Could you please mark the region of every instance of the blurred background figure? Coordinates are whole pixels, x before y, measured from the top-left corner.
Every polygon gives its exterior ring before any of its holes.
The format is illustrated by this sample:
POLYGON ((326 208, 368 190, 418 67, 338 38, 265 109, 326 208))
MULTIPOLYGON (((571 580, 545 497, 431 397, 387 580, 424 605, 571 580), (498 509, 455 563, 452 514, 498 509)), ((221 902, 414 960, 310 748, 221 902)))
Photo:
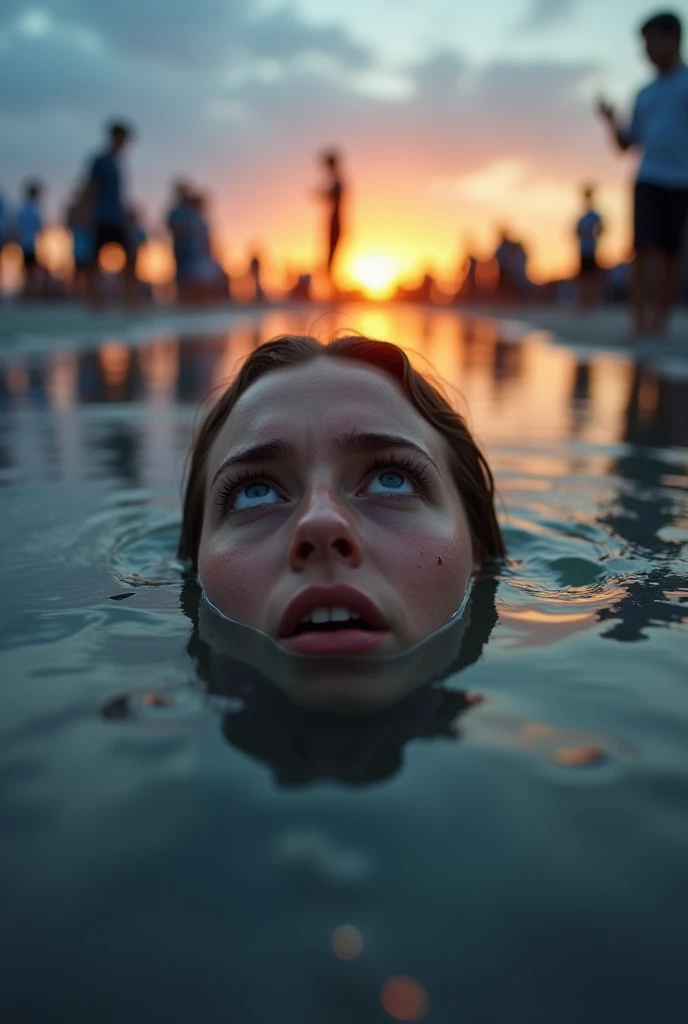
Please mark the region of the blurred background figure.
POLYGON ((107 127, 107 144, 105 150, 93 159, 87 178, 87 192, 93 215, 94 250, 92 261, 87 274, 87 296, 94 305, 102 302, 98 261, 101 251, 105 246, 118 245, 124 254, 124 275, 125 301, 135 301, 135 269, 129 256, 129 244, 127 210, 121 160, 122 154, 133 137, 133 130, 124 122, 112 122, 107 127))
POLYGON ((249 268, 249 273, 253 283, 254 292, 253 301, 256 303, 261 303, 265 301, 265 295, 261 280, 261 257, 259 251, 254 251, 250 259, 249 268))
POLYGON ((525 296, 530 284, 527 275, 527 253, 522 243, 512 237, 508 228, 502 227, 499 231, 499 242, 494 254, 494 258, 497 268, 497 298, 504 303, 509 303, 517 301, 525 296))
POLYGON ((579 246, 579 308, 587 310, 591 309, 599 302, 600 280, 600 272, 597 260, 597 249, 598 241, 603 229, 603 220, 594 205, 594 188, 588 184, 583 190, 584 211, 578 220, 576 226, 576 234, 579 246))
POLYGON ((619 149, 639 148, 643 153, 636 179, 634 205, 635 264, 633 290, 633 334, 664 334, 677 292, 680 256, 688 215, 688 71, 681 57, 682 23, 674 13, 663 13, 651 17, 641 28, 648 59, 657 70, 657 78, 638 93, 630 125, 623 125, 619 120, 614 107, 604 99, 599 100, 598 111, 611 128, 613 138, 619 149), (659 271, 658 285, 653 295, 650 286, 654 263, 659 271))
POLYGON ((467 239, 465 249, 466 254, 462 265, 459 271, 458 280, 457 297, 469 301, 473 301, 477 298, 478 292, 478 273, 479 261, 474 252, 473 240, 467 239))
POLYGON ((16 213, 16 227, 17 237, 22 253, 25 279, 24 280, 23 296, 28 299, 37 299, 43 296, 44 270, 38 261, 36 250, 38 238, 43 227, 43 218, 41 208, 43 189, 40 182, 31 179, 24 187, 23 198, 16 213))
POLYGON ((191 300, 193 288, 192 271, 194 256, 194 243, 193 234, 196 215, 192 200, 192 190, 188 183, 179 179, 174 185, 173 201, 166 217, 166 224, 171 236, 175 269, 175 279, 177 291, 177 300, 183 303, 191 300))
POLYGON ((71 202, 67 209, 66 216, 66 225, 70 232, 72 242, 73 274, 71 288, 71 292, 74 297, 83 297, 86 293, 87 277, 94 260, 95 244, 93 224, 93 213, 90 199, 88 182, 79 185, 75 191, 71 202))
POLYGON ((136 276, 137 261, 140 249, 147 240, 147 233, 144 227, 140 210, 135 206, 131 206, 126 210, 127 240, 127 245, 126 249, 127 263, 132 268, 134 295, 136 299, 142 298, 143 286, 136 276))
POLYGON ((194 301, 204 302, 228 297, 229 283, 227 275, 216 259, 213 257, 209 222, 207 214, 207 197, 201 193, 196 193, 189 198, 192 212, 191 225, 191 263, 192 297, 194 301))
POLYGON ((330 150, 324 152, 319 156, 326 175, 326 185, 316 193, 326 204, 327 212, 326 235, 326 269, 328 278, 332 287, 334 287, 334 264, 342 233, 342 211, 345 193, 345 189, 340 170, 340 157, 336 151, 330 150))
POLYGON ((5 243, 9 240, 9 213, 2 193, 0 190, 0 299, 2 296, 2 288, 3 284, 2 275, 2 255, 5 243))

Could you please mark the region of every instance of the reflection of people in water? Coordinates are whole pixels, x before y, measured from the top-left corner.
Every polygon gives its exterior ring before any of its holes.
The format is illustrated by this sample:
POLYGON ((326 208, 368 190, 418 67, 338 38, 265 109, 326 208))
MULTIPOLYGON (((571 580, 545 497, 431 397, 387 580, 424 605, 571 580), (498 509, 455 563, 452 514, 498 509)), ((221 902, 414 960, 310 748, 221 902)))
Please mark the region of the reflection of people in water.
POLYGON ((654 625, 686 622, 686 603, 676 599, 676 595, 686 590, 686 573, 676 571, 671 565, 681 559, 682 543, 661 536, 661 532, 675 523, 677 516, 676 505, 664 479, 672 471, 658 449, 673 445, 687 446, 688 442, 688 385, 685 381, 656 377, 650 369, 637 365, 634 371, 628 402, 624 435, 625 449, 613 465, 610 472, 619 479, 618 497, 602 522, 627 543, 627 556, 651 563, 652 569, 630 573, 622 599, 600 613, 600 620, 614 620, 604 636, 614 640, 633 641, 647 639, 647 627, 654 625))
POLYGON ((196 569, 207 598, 222 614, 262 630, 280 650, 299 656, 331 657, 335 678, 325 686, 293 680, 288 693, 298 703, 319 707, 374 708, 400 699, 405 693, 393 687, 381 693, 347 672, 335 672, 338 656, 375 657, 404 651, 450 621, 462 604, 473 572, 505 551, 495 513, 492 474, 462 418, 412 366, 399 347, 361 337, 339 338, 326 347, 309 337, 281 337, 255 350, 205 421, 194 444, 178 554, 196 569))
POLYGON ((340 171, 340 157, 335 151, 326 151, 321 156, 321 162, 327 175, 327 185, 317 193, 327 204, 329 208, 327 232, 327 250, 326 265, 328 277, 332 282, 333 276, 333 267, 342 232, 342 210, 345 190, 340 171))

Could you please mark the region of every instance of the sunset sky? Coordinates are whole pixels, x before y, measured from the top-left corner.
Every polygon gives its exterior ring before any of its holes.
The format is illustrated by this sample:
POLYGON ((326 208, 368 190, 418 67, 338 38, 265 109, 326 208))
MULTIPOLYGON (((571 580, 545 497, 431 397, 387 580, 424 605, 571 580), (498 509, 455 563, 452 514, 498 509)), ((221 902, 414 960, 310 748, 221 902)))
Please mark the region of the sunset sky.
POLYGON ((460 4, 446 0, 156 0, 48 0, 33 7, 24 0, 3 0, 0 12, 0 190, 13 201, 22 178, 36 174, 49 183, 48 212, 56 220, 87 161, 100 144, 102 123, 113 114, 134 121, 139 135, 126 160, 130 194, 144 208, 148 230, 159 233, 171 178, 184 174, 209 192, 217 243, 226 261, 236 266, 259 244, 273 270, 308 270, 319 262, 323 212, 309 194, 320 182, 314 155, 324 146, 336 145, 343 152, 350 191, 348 244, 342 254, 342 283, 351 283, 363 259, 406 276, 428 269, 450 276, 468 242, 484 256, 494 247, 496 224, 508 223, 528 246, 535 276, 571 271, 575 255, 571 232, 582 181, 599 182, 599 206, 609 225, 601 256, 610 260, 626 255, 628 194, 634 159, 616 156, 590 107, 601 90, 628 110, 636 89, 650 77, 636 29, 640 20, 653 11, 644 0, 492 0, 460 4))

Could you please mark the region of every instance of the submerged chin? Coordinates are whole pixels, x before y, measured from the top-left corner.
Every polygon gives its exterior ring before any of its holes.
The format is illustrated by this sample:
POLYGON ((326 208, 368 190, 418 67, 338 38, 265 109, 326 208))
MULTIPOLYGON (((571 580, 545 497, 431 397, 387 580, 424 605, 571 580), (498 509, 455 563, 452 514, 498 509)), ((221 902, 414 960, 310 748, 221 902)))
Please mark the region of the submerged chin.
POLYGON ((372 680, 361 681, 360 675, 352 674, 349 678, 346 674, 337 673, 332 676, 323 674, 316 679, 311 678, 308 682, 282 688, 291 701, 306 710, 340 714, 356 714, 369 713, 382 710, 398 702, 408 691, 397 691, 387 687, 377 688, 372 680))
POLYGON ((280 638, 278 641, 284 649, 296 654, 321 656, 352 655, 376 655, 387 654, 400 649, 394 642, 392 635, 386 630, 367 630, 353 628, 341 630, 299 633, 293 636, 280 638))

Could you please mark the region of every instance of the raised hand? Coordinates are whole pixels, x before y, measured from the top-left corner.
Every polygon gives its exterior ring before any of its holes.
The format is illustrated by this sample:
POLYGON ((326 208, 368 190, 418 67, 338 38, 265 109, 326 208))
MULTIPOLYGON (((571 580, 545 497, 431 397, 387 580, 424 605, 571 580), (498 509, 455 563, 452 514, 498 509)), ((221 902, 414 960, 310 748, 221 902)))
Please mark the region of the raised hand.
POLYGON ((601 97, 598 101, 597 106, 597 113, 611 124, 614 125, 616 121, 616 114, 614 106, 601 97))

